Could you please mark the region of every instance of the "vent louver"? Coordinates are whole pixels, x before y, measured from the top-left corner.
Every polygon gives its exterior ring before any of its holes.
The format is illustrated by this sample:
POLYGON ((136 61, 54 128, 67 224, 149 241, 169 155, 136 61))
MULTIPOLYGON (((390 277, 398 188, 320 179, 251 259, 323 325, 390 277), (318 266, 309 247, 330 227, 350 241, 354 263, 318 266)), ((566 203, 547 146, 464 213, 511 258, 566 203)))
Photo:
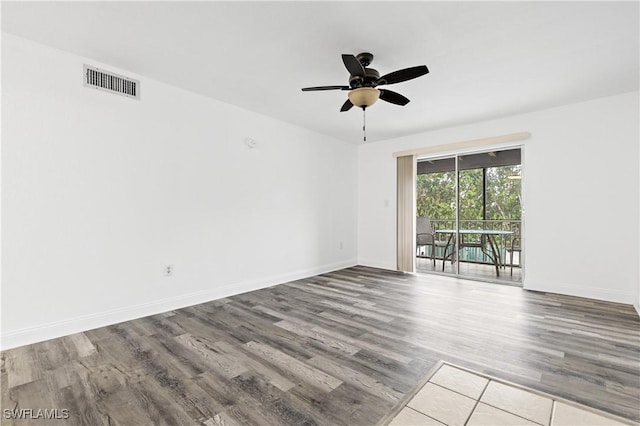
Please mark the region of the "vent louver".
POLYGON ((125 96, 130 98, 139 99, 139 81, 92 67, 84 64, 84 86, 125 96))

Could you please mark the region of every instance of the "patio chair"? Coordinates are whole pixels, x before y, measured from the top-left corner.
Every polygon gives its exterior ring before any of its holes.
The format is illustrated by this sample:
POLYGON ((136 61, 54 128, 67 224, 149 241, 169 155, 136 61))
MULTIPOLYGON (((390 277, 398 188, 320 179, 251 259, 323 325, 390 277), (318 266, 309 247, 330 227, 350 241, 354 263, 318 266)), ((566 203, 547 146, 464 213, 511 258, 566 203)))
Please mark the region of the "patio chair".
MULTIPOLYGON (((514 258, 513 260, 514 254, 516 252, 520 254, 522 250, 521 248, 520 239, 519 237, 514 237, 511 242, 511 246, 505 248, 506 252, 509 254, 510 264, 510 270, 511 276, 513 276, 514 258)), ((521 261, 519 256, 519 261, 518 266, 521 266, 521 261)))
POLYGON ((435 269, 436 254, 435 249, 437 247, 446 247, 446 242, 437 240, 436 238, 436 234, 433 229, 429 217, 416 217, 416 254, 418 257, 422 253, 423 257, 426 253, 426 249, 429 245, 431 247, 430 253, 427 257, 431 258, 433 263, 435 269), (421 253, 421 248, 425 249, 421 253))

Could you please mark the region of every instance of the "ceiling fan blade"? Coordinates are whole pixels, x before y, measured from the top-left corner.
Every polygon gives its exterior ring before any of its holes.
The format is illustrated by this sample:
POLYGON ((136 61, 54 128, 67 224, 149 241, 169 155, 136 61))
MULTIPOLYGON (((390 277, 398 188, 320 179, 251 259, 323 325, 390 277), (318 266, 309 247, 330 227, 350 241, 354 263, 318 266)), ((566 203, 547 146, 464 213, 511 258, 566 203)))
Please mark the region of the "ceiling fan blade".
POLYGON ((345 103, 342 106, 340 111, 343 112, 350 110, 353 106, 352 102, 348 99, 347 99, 345 103))
POLYGON ((358 59, 354 55, 346 54, 342 54, 342 59, 345 66, 350 73, 351 76, 359 76, 363 78, 365 77, 365 72, 364 68, 358 59))
POLYGON ((393 84, 405 81, 419 77, 428 73, 429 71, 425 65, 421 65, 396 71, 385 75, 381 77, 377 80, 377 85, 388 84, 393 84))
POLYGON ((333 90, 349 90, 352 88, 348 86, 339 86, 335 85, 337 86, 324 86, 312 87, 302 88, 302 91, 314 91, 333 90))
POLYGON ((410 100, 402 95, 398 93, 389 90, 379 89, 380 93, 379 99, 383 100, 390 103, 403 106, 410 102, 410 100))

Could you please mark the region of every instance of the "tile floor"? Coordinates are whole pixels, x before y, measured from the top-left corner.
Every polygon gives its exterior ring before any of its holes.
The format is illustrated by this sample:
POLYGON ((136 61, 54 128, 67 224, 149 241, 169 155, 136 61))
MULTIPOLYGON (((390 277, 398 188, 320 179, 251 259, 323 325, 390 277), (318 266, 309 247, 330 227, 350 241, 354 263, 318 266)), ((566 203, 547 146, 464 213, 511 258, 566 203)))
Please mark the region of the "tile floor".
POLYGON ((389 424, 389 426, 412 426, 429 425, 470 426, 488 425, 493 426, 505 425, 510 426, 522 425, 547 426, 600 426, 633 425, 633 422, 625 423, 613 419, 608 415, 587 407, 565 402, 555 398, 504 383, 493 378, 447 364, 441 366, 389 424))

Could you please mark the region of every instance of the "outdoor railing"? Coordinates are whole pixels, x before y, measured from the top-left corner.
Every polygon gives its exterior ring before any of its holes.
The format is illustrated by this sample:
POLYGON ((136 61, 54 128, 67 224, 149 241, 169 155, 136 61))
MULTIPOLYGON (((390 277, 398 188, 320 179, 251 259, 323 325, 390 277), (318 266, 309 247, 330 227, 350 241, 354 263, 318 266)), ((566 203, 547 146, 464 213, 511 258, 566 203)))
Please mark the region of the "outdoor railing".
MULTIPOLYGON (((514 234, 502 235, 496 235, 495 238, 503 262, 508 262, 507 249, 511 248, 513 239, 520 239, 521 233, 521 220, 460 220, 460 229, 497 230, 510 231, 514 234)), ((466 235, 460 235, 460 238, 464 238, 464 244, 460 251, 460 261, 467 262, 492 264, 494 262, 485 254, 480 245, 487 242, 483 240, 481 235, 466 235)), ((456 229, 455 220, 451 219, 431 219, 432 226, 434 231, 456 229)), ((442 259, 444 254, 444 247, 436 247, 436 259, 442 259)), ((436 238, 445 243, 451 234, 440 234, 436 233, 436 238)), ((456 248, 454 247, 448 247, 448 254, 456 248)))

